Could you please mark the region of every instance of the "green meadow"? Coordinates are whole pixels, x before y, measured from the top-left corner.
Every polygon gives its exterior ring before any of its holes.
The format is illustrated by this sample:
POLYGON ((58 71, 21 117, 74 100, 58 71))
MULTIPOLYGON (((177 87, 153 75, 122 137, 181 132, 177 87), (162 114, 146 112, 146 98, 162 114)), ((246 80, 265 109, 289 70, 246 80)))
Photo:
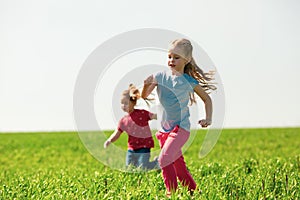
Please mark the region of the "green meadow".
MULTIPOLYGON (((0 199, 109 199, 165 199, 165 189, 160 171, 155 171, 135 173, 128 173, 110 169, 92 156, 84 146, 76 132, 42 132, 38 133, 0 133, 0 199)), ((179 190, 170 199, 300 199, 300 128, 262 128, 260 129, 224 129, 221 134, 217 143, 210 153, 203 158, 199 158, 199 151, 206 133, 204 130, 199 130, 192 143, 184 153, 186 163, 198 186, 198 190, 191 197, 184 187, 179 186, 179 190)), ((127 136, 123 134, 116 144, 126 148, 127 142, 127 136)), ((106 131, 105 134, 109 135, 113 131, 106 131)))

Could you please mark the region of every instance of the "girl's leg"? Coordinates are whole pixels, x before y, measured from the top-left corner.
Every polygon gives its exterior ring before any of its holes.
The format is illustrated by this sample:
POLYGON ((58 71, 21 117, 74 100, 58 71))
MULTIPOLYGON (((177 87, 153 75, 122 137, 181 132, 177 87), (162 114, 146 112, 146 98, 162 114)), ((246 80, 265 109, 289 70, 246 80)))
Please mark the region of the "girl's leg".
POLYGON ((126 166, 130 166, 128 165, 133 164, 133 153, 128 150, 126 156, 126 166))
POLYGON ((173 165, 175 169, 176 173, 176 174, 178 178, 182 184, 183 186, 187 186, 190 191, 194 191, 196 188, 196 184, 194 180, 189 172, 186 167, 186 166, 183 155, 182 157, 181 155, 174 163, 173 165))
MULTIPOLYGON (((162 151, 158 159, 159 164, 162 170, 162 174, 165 185, 167 189, 167 192, 170 193, 172 189, 177 188, 177 184, 176 175, 175 169, 173 168, 172 164, 168 166, 165 166, 162 168, 161 160, 162 156, 163 158, 162 151), (174 175, 175 173, 175 177, 174 175)), ((170 133, 166 133, 158 132, 156 134, 156 138, 158 139, 159 143, 161 149, 163 149, 165 143, 168 138, 169 134, 170 133)))
POLYGON ((166 134, 164 133, 157 134, 157 138, 160 139, 160 143, 162 148, 162 150, 159 157, 159 163, 162 170, 164 181, 165 184, 168 192, 176 191, 177 187, 177 180, 175 168, 172 164, 182 155, 181 150, 182 147, 188 139, 189 135, 189 132, 183 129, 179 128, 177 132, 172 132, 166 136, 167 135, 160 135, 162 134, 166 134))
POLYGON ((132 165, 133 166, 137 167, 137 158, 136 154, 133 150, 129 150, 127 151, 126 160, 126 166, 132 165))
POLYGON ((138 156, 138 165, 145 169, 147 169, 148 163, 149 163, 150 155, 149 153, 141 153, 143 152, 137 154, 138 156))
POLYGON ((158 164, 157 161, 151 161, 153 162, 148 161, 150 160, 150 153, 139 153, 139 165, 144 169, 149 170, 156 169, 158 168, 158 164))

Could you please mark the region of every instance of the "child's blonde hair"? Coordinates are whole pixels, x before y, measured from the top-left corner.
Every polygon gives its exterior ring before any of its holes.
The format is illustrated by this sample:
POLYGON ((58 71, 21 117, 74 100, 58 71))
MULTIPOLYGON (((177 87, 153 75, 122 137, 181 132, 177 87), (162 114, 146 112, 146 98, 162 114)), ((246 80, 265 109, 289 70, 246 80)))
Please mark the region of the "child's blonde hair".
POLYGON ((136 103, 137 99, 139 99, 141 96, 139 91, 134 84, 130 84, 127 90, 124 90, 122 94, 122 99, 127 99, 135 103, 136 103))
MULTIPOLYGON (((198 81, 200 85, 205 91, 209 93, 211 90, 215 90, 217 89, 215 85, 211 82, 215 73, 214 71, 210 71, 206 73, 197 65, 192 55, 193 47, 190 41, 186 39, 182 38, 183 39, 177 39, 172 42, 169 48, 169 52, 172 52, 182 57, 188 61, 184 68, 184 73, 188 74, 189 75, 198 81)), ((190 96, 191 103, 196 103, 194 93, 191 93, 190 96)))

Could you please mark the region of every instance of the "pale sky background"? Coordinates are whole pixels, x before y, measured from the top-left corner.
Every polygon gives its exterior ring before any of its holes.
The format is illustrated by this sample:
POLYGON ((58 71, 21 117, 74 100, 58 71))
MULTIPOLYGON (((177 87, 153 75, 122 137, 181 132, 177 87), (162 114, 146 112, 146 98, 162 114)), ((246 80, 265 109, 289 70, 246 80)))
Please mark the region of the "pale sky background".
MULTIPOLYGON (((48 0, 44 1, 32 0, 25 1, 17 0, 0 0, 0 132, 13 131, 34 131, 75 130, 76 126, 73 117, 73 92, 76 79, 82 65, 92 51, 108 39, 124 32, 142 28, 158 28, 171 30, 185 35, 197 42, 205 51, 213 61, 221 77, 225 92, 226 104, 224 127, 277 127, 300 126, 300 94, 299 90, 300 82, 300 0, 224 0, 148 1, 137 0, 119 1, 114 0, 104 1, 48 0)), ((109 114, 103 113, 110 119, 109 114)), ((112 80, 116 77, 112 75, 112 80)))

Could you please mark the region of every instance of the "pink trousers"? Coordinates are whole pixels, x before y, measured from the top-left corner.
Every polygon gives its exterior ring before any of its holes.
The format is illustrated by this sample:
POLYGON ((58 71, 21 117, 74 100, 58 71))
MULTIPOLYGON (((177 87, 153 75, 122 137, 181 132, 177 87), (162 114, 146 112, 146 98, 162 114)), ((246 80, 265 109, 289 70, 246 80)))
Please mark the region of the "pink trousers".
POLYGON ((183 186, 187 186, 190 191, 196 189, 196 183, 187 169, 181 149, 189 137, 190 134, 191 133, 177 126, 169 133, 157 132, 156 136, 159 142, 161 148, 161 152, 158 160, 161 168, 164 181, 166 188, 168 192, 175 192, 178 186, 177 180, 177 176, 183 186))

